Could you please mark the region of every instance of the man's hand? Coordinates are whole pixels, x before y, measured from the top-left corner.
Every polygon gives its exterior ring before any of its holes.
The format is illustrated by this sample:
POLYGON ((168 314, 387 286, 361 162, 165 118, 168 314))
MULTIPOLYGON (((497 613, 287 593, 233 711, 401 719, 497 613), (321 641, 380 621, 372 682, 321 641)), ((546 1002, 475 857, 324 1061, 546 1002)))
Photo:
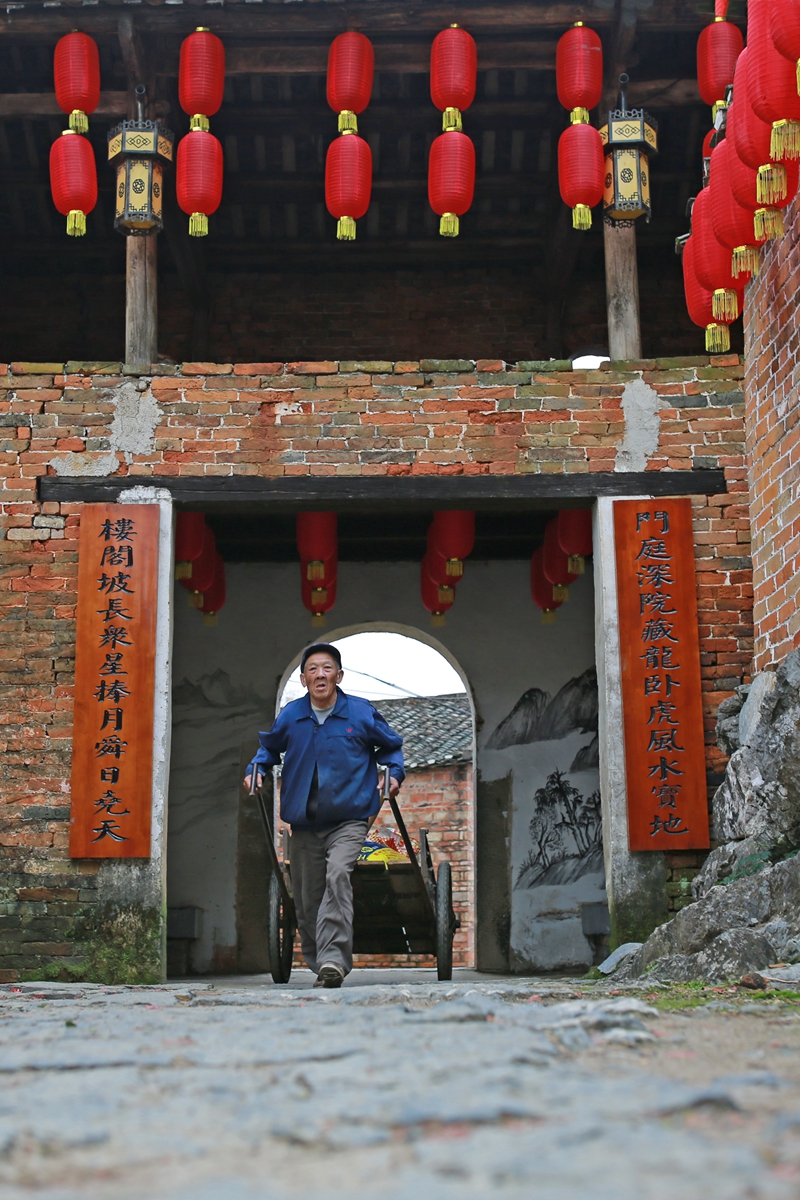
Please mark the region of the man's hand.
MULTIPOLYGON (((249 773, 244 780, 244 786, 248 793, 250 792, 252 777, 249 773)), ((259 790, 263 784, 263 775, 257 772, 256 779, 256 789, 259 790)))
MULTIPOLYGON (((400 789, 400 782, 394 777, 390 775, 389 797, 393 799, 396 797, 400 789)), ((383 779, 380 778, 377 787, 383 800, 383 779)))

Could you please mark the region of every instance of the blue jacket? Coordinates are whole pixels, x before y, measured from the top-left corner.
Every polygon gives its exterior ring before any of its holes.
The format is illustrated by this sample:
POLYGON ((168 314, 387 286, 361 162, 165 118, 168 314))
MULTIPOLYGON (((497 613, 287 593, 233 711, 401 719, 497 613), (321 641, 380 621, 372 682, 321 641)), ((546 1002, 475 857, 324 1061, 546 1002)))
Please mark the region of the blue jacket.
POLYGON ((285 752, 282 771, 280 800, 281 818, 295 828, 329 827, 344 821, 370 818, 378 812, 381 802, 378 786, 377 764, 389 765, 392 776, 402 783, 405 773, 401 748, 403 741, 368 700, 347 695, 337 688, 338 695, 334 710, 321 726, 314 715, 308 695, 287 704, 277 717, 270 731, 259 733, 260 746, 247 771, 258 768, 261 773, 280 762, 280 754, 285 752), (307 819, 306 808, 315 768, 318 773, 317 818, 313 824, 307 819))

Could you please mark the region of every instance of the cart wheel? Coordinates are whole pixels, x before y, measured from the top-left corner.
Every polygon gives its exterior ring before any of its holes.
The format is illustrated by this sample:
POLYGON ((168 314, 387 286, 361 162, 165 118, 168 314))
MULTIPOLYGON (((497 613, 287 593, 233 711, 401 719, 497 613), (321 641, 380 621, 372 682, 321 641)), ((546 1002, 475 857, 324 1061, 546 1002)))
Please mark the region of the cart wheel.
POLYGON ((291 974, 295 929, 291 913, 286 913, 277 876, 273 873, 270 878, 269 889, 268 932, 268 949, 271 975, 275 983, 284 984, 288 982, 291 974))
POLYGON ((445 981, 452 979, 453 954, 453 943, 455 928, 452 905, 452 884, 450 863, 442 861, 438 867, 436 885, 436 924, 437 968, 438 980, 445 981))

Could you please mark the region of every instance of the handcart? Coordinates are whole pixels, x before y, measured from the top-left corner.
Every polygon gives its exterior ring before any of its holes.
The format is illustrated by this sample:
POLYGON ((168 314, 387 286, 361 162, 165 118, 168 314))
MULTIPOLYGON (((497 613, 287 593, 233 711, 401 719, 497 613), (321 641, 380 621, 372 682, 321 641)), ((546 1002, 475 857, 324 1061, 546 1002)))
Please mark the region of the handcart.
MULTIPOLYGON (((461 924, 452 907, 452 878, 449 861, 441 861, 435 874, 425 828, 419 831, 419 858, 410 839, 396 799, 389 794, 390 779, 388 767, 383 767, 382 794, 390 805, 408 857, 407 861, 376 862, 360 861, 355 864, 352 877, 354 908, 354 954, 428 954, 436 957, 438 980, 450 980, 452 976, 454 935, 461 924)), ((271 868, 268 896, 268 950, 271 974, 275 983, 286 984, 290 977, 297 924, 291 884, 290 849, 291 840, 287 830, 283 830, 283 863, 279 859, 275 843, 272 817, 262 791, 256 788, 257 771, 253 770, 250 794, 256 797, 266 839, 271 868)))

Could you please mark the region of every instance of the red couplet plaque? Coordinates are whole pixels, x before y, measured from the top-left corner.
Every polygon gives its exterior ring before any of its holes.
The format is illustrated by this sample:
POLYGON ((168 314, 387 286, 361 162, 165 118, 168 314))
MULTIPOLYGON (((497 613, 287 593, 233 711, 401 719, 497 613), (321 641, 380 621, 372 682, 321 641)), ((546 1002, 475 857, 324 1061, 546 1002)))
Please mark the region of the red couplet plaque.
POLYGON ((71 785, 70 857, 74 858, 150 858, 152 783, 154 681, 159 517, 157 505, 88 504, 82 511, 80 529, 73 749, 71 785))
POLYGON ((709 835, 692 519, 690 498, 615 502, 614 515, 629 838, 630 850, 706 849, 709 845, 709 835))

